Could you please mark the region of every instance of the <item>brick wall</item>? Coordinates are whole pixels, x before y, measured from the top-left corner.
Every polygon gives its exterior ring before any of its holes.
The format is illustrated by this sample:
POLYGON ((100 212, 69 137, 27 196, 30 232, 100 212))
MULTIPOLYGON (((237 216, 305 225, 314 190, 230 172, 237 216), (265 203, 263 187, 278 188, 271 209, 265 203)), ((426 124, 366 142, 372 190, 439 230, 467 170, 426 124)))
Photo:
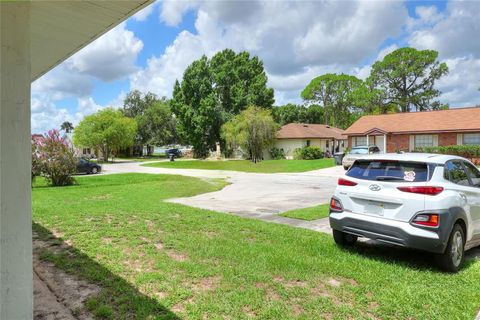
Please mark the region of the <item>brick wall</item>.
MULTIPOLYGON (((410 138, 410 134, 395 135, 389 134, 387 137, 387 152, 395 152, 399 150, 407 152, 409 151, 410 138)), ((457 133, 442 133, 438 135, 438 145, 440 146, 457 145, 457 133)), ((348 140, 349 147, 353 147, 353 137, 349 135, 348 140)), ((370 142, 372 143, 373 138, 370 142)))
POLYGON ((408 152, 409 150, 409 135, 405 134, 406 135, 388 135, 387 138, 387 152, 395 152, 399 150, 408 152))
POLYGON ((456 145, 457 143, 457 133, 441 133, 443 134, 438 134, 438 145, 441 146, 456 145))

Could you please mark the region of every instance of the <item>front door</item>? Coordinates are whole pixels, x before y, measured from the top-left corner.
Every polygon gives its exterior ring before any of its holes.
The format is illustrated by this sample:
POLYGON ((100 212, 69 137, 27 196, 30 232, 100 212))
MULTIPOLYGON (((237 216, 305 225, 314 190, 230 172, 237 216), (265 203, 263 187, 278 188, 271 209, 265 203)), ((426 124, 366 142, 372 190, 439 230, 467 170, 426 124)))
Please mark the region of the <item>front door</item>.
POLYGON ((383 136, 375 136, 375 145, 380 149, 380 153, 384 153, 387 151, 385 150, 384 149, 384 141, 385 137, 383 136))

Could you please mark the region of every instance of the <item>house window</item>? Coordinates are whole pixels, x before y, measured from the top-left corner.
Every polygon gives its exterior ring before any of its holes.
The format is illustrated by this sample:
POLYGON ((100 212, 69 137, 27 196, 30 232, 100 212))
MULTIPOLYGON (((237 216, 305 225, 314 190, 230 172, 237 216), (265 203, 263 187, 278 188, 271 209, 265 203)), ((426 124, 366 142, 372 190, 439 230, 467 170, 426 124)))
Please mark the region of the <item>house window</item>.
POLYGON ((355 137, 355 141, 354 146, 366 146, 367 144, 367 138, 365 137, 355 137))
POLYGON ((329 148, 329 140, 326 140, 326 148, 329 148))
POLYGON ((472 134, 464 134, 463 137, 463 144, 468 145, 480 145, 480 133, 474 133, 472 134))
POLYGON ((433 135, 415 135, 414 139, 415 147, 415 148, 424 147, 430 147, 434 146, 434 139, 433 135))
POLYGON ((306 142, 306 146, 309 147, 310 147, 311 143, 311 140, 307 140, 306 142))

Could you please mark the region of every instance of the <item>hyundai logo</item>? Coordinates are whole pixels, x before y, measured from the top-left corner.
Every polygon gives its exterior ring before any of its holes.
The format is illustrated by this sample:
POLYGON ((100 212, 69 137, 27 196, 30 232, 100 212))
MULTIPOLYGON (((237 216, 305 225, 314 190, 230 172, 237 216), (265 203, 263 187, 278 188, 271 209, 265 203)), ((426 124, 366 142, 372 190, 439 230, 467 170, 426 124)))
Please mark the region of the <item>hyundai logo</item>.
POLYGON ((381 190, 381 186, 380 186, 376 184, 373 184, 369 186, 369 189, 373 191, 377 191, 381 190))

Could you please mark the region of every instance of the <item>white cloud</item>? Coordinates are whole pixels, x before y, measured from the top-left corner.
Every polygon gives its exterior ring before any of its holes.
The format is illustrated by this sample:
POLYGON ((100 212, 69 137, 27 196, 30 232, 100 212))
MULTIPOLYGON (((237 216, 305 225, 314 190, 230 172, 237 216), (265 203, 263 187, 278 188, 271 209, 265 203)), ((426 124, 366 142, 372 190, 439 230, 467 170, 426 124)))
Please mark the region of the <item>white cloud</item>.
POLYGON ((32 133, 43 133, 55 128, 59 129, 61 125, 64 121, 69 121, 75 126, 87 115, 94 113, 105 107, 96 103, 92 97, 77 98, 77 108, 73 112, 65 108, 60 108, 47 96, 33 96, 31 100, 31 108, 32 112, 31 119, 32 133))
POLYGON ((69 121, 73 122, 73 118, 69 112, 65 109, 61 108, 62 109, 57 108, 53 102, 47 99, 33 98, 31 100, 32 117, 31 115, 31 133, 44 133, 51 129, 55 128, 59 128, 61 124, 65 121, 69 121))
POLYGON ((93 88, 93 80, 90 76, 78 73, 79 72, 73 72, 64 64, 62 64, 35 81, 32 85, 32 95, 48 96, 50 100, 60 100, 69 97, 83 97, 89 95, 93 88))
POLYGON ((137 56, 143 47, 143 43, 140 39, 136 38, 133 32, 126 29, 124 23, 122 23, 77 53, 65 62, 68 68, 79 73, 93 76, 104 81, 110 81, 126 77, 136 71, 135 63, 137 56))
POLYGON ((447 10, 444 15, 432 14, 424 14, 423 18, 432 20, 433 24, 429 27, 414 31, 409 40, 410 45, 420 49, 434 49, 438 51, 440 56, 446 58, 460 56, 472 55, 476 57, 480 57, 480 41, 478 41, 480 30, 480 1, 452 1, 447 4, 447 10))
POLYGON ((449 68, 449 74, 438 81, 436 87, 443 92, 439 100, 450 104, 450 107, 469 107, 477 105, 480 105, 480 91, 478 91, 480 87, 480 60, 471 56, 467 57, 463 57, 450 59, 445 60, 449 68))
MULTIPOLYGON (((93 91, 95 78, 105 82, 124 78, 137 71, 135 64, 137 57, 143 46, 143 42, 137 38, 131 31, 127 30, 124 23, 110 31, 45 75, 32 84, 32 132, 43 132, 52 128, 59 127, 62 122, 69 121, 75 124, 88 114, 95 112, 104 107, 97 104, 91 96, 93 91), (55 102, 67 98, 75 98, 77 102, 77 109, 73 111, 57 107, 55 102)), ((118 98, 113 100, 111 105, 115 107, 119 106, 118 98)))
POLYGON ((197 18, 195 22, 196 34, 183 30, 161 56, 150 58, 145 69, 139 71, 131 77, 131 88, 152 92, 170 97, 175 79, 181 79, 184 70, 190 63, 205 53, 208 57, 225 48, 231 48, 237 51, 245 50, 260 57, 264 62, 272 86, 277 90, 289 91, 301 88, 322 70, 347 71, 377 52, 378 47, 389 37, 399 34, 407 17, 406 7, 401 2, 296 2, 273 1, 162 1, 161 20, 170 25, 178 25, 186 11, 197 9, 197 18))
POLYGON ((196 6, 194 1, 187 1, 189 0, 182 1, 170 0, 166 0, 162 2, 162 6, 160 14, 160 19, 168 25, 170 26, 174 26, 178 25, 181 21, 184 13, 190 9, 192 9, 196 6))

